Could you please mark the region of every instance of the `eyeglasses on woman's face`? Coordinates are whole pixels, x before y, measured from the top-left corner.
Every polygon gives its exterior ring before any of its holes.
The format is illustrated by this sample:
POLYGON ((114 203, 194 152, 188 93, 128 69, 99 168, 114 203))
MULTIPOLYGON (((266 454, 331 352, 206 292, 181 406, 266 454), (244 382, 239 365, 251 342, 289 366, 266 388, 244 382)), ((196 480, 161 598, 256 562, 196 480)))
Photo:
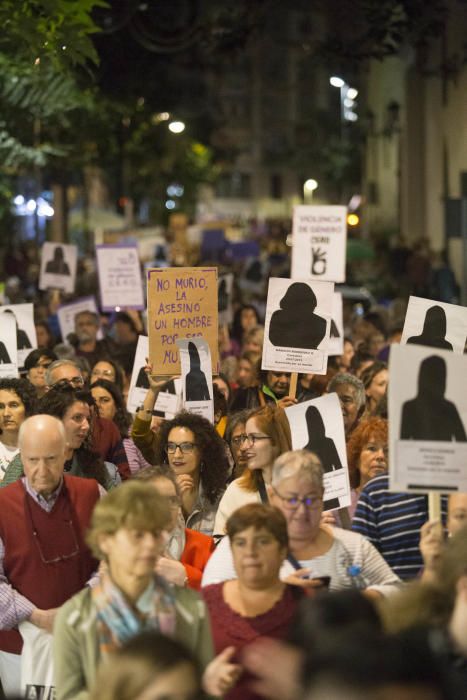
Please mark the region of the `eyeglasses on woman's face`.
POLYGON ((196 443, 187 441, 185 442, 177 443, 169 441, 166 448, 168 454, 174 454, 178 447, 183 454, 191 454, 196 446, 196 443))
POLYGON ((274 492, 283 503, 285 508, 288 510, 297 510, 302 503, 307 510, 317 510, 321 507, 322 497, 317 495, 309 495, 302 497, 296 495, 284 496, 281 494, 273 487, 274 492))
POLYGON ((272 438, 268 436, 263 435, 251 434, 242 434, 232 438, 231 442, 236 446, 240 446, 246 443, 253 445, 257 442, 264 440, 271 440, 272 438))

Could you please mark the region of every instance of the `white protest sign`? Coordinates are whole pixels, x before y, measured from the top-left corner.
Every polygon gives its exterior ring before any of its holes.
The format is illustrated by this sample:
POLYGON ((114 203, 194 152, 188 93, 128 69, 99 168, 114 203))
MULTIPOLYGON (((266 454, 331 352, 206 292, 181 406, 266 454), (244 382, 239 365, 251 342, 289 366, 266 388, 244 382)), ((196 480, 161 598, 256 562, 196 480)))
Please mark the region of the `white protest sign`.
POLYGON ((219 275, 218 282, 218 318, 219 326, 232 324, 233 319, 233 314, 232 297, 234 276, 233 273, 219 275))
POLYGON ((71 294, 74 292, 75 286, 77 263, 77 246, 69 244, 45 242, 42 247, 39 285, 39 289, 43 290, 50 289, 59 289, 71 294))
POLYGON ((332 316, 331 320, 329 344, 328 345, 328 355, 332 356, 337 355, 342 355, 344 350, 344 335, 342 294, 334 291, 333 296, 332 316))
POLYGON ((343 206, 311 206, 306 205, 294 207, 292 236, 293 240, 291 275, 292 279, 311 279, 323 281, 340 282, 345 282, 346 243, 347 229, 347 209, 343 206))
POLYGON ((97 266, 99 281, 101 307, 103 311, 114 311, 117 307, 129 309, 143 309, 145 306, 139 258, 137 245, 117 244, 113 245, 96 245, 96 252, 97 266))
POLYGON ((205 339, 199 337, 191 339, 176 339, 179 350, 182 374, 183 398, 184 406, 186 410, 200 415, 213 423, 214 416, 211 359, 209 345, 205 339))
POLYGON ((1 319, 0 328, 0 378, 12 377, 17 379, 18 375, 17 346, 17 340, 15 320, 11 314, 4 314, 1 319))
MULTIPOLYGON (((144 369, 149 351, 149 346, 148 337, 140 335, 138 340, 128 395, 127 404, 127 408, 130 413, 135 413, 140 406, 144 403, 149 387, 149 383, 147 375, 144 369)), ((166 391, 160 392, 157 397, 154 410, 167 419, 172 419, 180 409, 181 403, 181 383, 179 379, 175 379, 175 394, 166 391)))
POLYGON ((300 281, 281 278, 270 278, 268 291, 262 361, 262 368, 267 370, 305 373, 326 374, 329 338, 332 310, 334 284, 329 282, 300 281))
MULTIPOLYGON (((82 311, 89 311, 98 315, 98 311, 95 298, 93 296, 89 296, 77 300, 68 304, 61 305, 57 310, 57 314, 61 335, 64 342, 66 342, 69 334, 75 334, 75 316, 82 311)), ((98 339, 102 339, 103 335, 102 330, 99 328, 97 336, 98 339)))
MULTIPOLYGON (((17 347, 17 361, 19 368, 23 368, 25 359, 31 351, 37 347, 36 328, 35 330, 33 304, 27 304, 6 305, 0 306, 0 312, 11 316, 14 320, 16 325, 17 347)), ((3 318, 0 320, 3 322, 3 318)))
POLYGON ((391 345, 389 364, 390 381, 388 396, 389 422, 389 484, 392 491, 438 492, 467 491, 467 357, 445 350, 407 345, 391 345))
POLYGON ((336 394, 333 393, 284 409, 290 425, 293 449, 306 449, 316 454, 319 458, 323 467, 324 475, 324 510, 350 506, 351 499, 343 418, 339 400, 336 394))
POLYGON ((450 350, 463 355, 467 334, 467 307, 435 301, 428 299, 410 296, 401 339, 401 344, 423 345, 444 350, 450 350))

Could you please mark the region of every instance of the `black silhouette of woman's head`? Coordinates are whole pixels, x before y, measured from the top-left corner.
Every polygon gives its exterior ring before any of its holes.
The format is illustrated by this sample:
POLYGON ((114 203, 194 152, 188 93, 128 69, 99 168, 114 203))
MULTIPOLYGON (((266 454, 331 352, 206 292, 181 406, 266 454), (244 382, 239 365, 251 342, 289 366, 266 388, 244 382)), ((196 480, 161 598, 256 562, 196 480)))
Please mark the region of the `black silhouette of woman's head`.
POLYGON ((310 311, 314 311, 317 305, 317 301, 315 293, 309 285, 301 282, 297 282, 290 285, 280 303, 281 309, 296 312, 297 308, 305 306, 309 307, 310 311))

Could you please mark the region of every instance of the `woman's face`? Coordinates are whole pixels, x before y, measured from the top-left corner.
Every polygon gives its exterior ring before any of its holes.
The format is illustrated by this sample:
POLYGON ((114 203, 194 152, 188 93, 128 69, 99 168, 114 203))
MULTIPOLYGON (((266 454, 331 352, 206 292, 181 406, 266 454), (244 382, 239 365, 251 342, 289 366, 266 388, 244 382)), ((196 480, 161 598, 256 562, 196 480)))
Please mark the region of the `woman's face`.
POLYGON ((20 426, 25 419, 26 415, 24 404, 19 396, 14 391, 6 390, 0 390, 0 429, 4 432, 10 432, 14 433, 18 431, 20 426))
POLYGON ((270 496, 270 503, 279 508, 287 520, 287 527, 290 540, 312 542, 319 532, 323 501, 323 490, 317 488, 308 475, 296 475, 282 480, 275 488, 271 487, 270 496), (311 500, 307 506, 302 500, 306 498, 311 500))
POLYGON ((159 556, 163 552, 165 540, 162 533, 155 533, 145 530, 121 527, 114 534, 103 534, 99 541, 99 547, 106 557, 111 575, 117 585, 123 576, 131 575, 138 578, 151 577, 159 556))
POLYGON ((168 455, 169 466, 174 470, 176 475, 187 474, 196 474, 199 470, 201 459, 201 453, 199 449, 196 445, 196 439, 194 434, 190 429, 183 427, 174 427, 169 431, 166 450, 168 455))
POLYGON ((350 367, 351 360, 355 353, 354 348, 352 343, 348 341, 344 341, 344 351, 341 357, 341 365, 347 369, 350 367))
POLYGON ((279 448, 273 444, 272 439, 261 430, 255 418, 251 418, 247 420, 245 427, 245 434, 255 436, 255 441, 249 440, 244 441, 240 447, 242 453, 246 459, 248 468, 252 470, 262 470, 271 468, 273 462, 279 453, 279 448))
POLYGON ((31 384, 38 389, 44 389, 46 385, 45 380, 45 376, 46 370, 51 363, 53 363, 51 359, 45 356, 41 356, 35 366, 28 370, 27 377, 31 384))
POLYGON ((99 416, 106 419, 112 420, 115 416, 117 409, 114 399, 111 394, 104 387, 94 387, 90 390, 99 410, 99 416))
POLYGON ((218 388, 220 392, 228 402, 229 398, 229 388, 225 381, 220 377, 216 377, 214 378, 213 379, 213 384, 215 384, 218 388))
POLYGON ((241 324, 243 331, 249 330, 258 324, 257 317, 253 309, 246 308, 241 311, 241 324))
POLYGON ((388 467, 387 460, 388 447, 386 441, 384 443, 372 436, 363 447, 361 453, 358 467, 360 474, 360 489, 371 479, 387 472, 388 467))
POLYGON ((35 326, 36 331, 37 343, 38 348, 47 348, 49 341, 49 335, 47 331, 44 326, 40 325, 35 326))
POLYGON ((99 379, 105 379, 111 382, 116 382, 116 375, 114 367, 109 363, 105 361, 98 361, 94 366, 91 373, 90 378, 91 383, 92 383, 99 379))
POLYGON ((388 369, 383 369, 375 375, 371 383, 367 389, 366 394, 370 401, 370 406, 375 406, 378 402, 385 394, 388 382, 388 369))
POLYGON ((88 404, 80 401, 75 401, 67 410, 62 420, 65 429, 67 446, 73 449, 78 449, 82 445, 90 430, 90 408, 88 404))
POLYGON ((253 367, 249 360, 245 359, 241 359, 238 366, 237 379, 238 384, 242 388, 246 388, 254 385, 255 381, 255 372, 253 367))
POLYGON ((240 582, 248 587, 260 589, 269 585, 278 579, 280 569, 286 554, 286 550, 266 528, 258 528, 252 526, 232 536, 231 545, 234 567, 240 582))
POLYGON ((150 482, 159 494, 166 498, 169 504, 170 508, 171 521, 167 528, 168 532, 174 530, 178 523, 180 508, 180 501, 174 484, 170 479, 163 476, 155 478, 150 482))
POLYGON ((197 700, 200 696, 200 689, 199 684, 195 670, 191 664, 187 662, 183 662, 178 664, 169 670, 157 673, 155 679, 143 692, 136 696, 134 700, 197 700))

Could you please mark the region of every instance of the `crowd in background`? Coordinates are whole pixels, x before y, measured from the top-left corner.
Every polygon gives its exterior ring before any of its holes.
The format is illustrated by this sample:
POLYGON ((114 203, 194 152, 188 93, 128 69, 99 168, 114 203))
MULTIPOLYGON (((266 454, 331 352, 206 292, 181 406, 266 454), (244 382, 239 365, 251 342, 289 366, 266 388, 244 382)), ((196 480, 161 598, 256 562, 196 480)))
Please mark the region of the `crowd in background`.
MULTIPOLYGON (((375 305, 344 300, 344 351, 328 359, 327 375, 299 374, 296 395, 290 396, 290 374, 262 370, 263 323, 268 276, 288 276, 286 241, 265 238, 261 259, 236 264, 232 323, 219 328, 220 373, 214 377, 214 424, 184 410, 168 421, 154 408, 160 392, 169 388, 170 380, 155 376, 147 363, 147 397, 133 416, 126 404, 138 337, 146 332, 144 314, 123 309, 111 314, 78 313, 73 334, 61 339, 56 314, 58 305, 71 298, 52 290, 36 297, 37 269, 15 249, 7 260, 7 302, 18 303, 33 299, 38 347, 27 356, 21 379, 0 379, 0 672, 4 693, 12 697, 20 691, 9 677, 21 650, 20 639, 11 636, 22 621, 53 634, 57 700, 91 697, 118 700, 194 699, 206 695, 246 700, 263 697, 275 700, 465 699, 467 692, 467 494, 456 494, 442 500, 442 521, 430 521, 426 495, 390 493, 388 481, 388 357, 391 344, 400 341, 407 297, 375 305), (290 427, 283 408, 333 392, 339 397, 345 433, 352 502, 347 509, 323 503, 323 474, 333 468, 332 455, 310 442, 306 450, 292 450, 290 427)), ((390 258, 394 273, 401 274, 401 260, 413 294, 455 302, 457 291, 444 274, 421 245, 410 251, 401 240, 390 258)), ((83 260, 75 297, 96 292, 92 260, 83 260)))

